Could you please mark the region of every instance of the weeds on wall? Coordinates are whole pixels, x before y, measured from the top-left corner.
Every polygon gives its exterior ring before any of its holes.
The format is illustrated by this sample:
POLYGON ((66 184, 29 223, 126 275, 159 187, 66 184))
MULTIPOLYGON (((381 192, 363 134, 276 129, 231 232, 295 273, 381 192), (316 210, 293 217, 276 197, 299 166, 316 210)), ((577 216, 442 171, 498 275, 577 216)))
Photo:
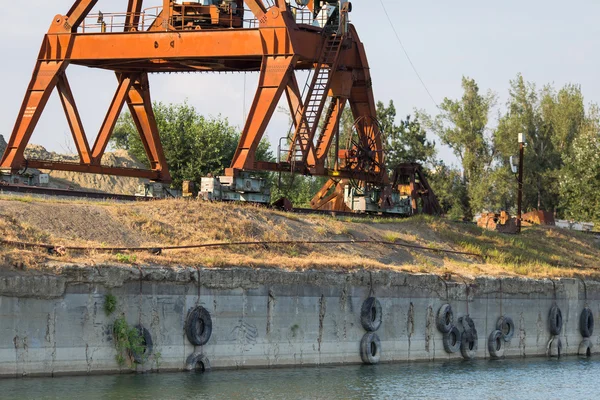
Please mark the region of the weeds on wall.
POLYGON ((105 297, 104 306, 104 310, 107 316, 109 316, 115 312, 117 304, 117 300, 115 296, 111 294, 106 294, 105 297))
POLYGON ((120 367, 121 366, 128 365, 130 368, 133 367, 133 354, 144 354, 144 349, 143 338, 139 330, 134 327, 132 327, 126 322, 124 314, 115 320, 113 330, 115 345, 117 352, 116 360, 120 367))

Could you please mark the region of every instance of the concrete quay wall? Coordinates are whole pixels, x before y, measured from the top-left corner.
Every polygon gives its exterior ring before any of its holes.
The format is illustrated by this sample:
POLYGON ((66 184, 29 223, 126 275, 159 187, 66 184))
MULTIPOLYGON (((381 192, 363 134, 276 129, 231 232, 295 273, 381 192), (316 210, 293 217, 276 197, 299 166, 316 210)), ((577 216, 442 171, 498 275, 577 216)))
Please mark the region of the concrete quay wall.
MULTIPOLYGON (((366 332, 361 322, 361 309, 364 301, 372 295, 381 303, 381 325, 376 332, 380 340, 380 362, 398 362, 461 359, 461 352, 450 354, 444 350, 442 333, 436 327, 437 312, 444 303, 452 306, 455 323, 459 317, 470 315, 478 332, 477 358, 489 358, 488 338, 500 316, 509 316, 514 320, 515 333, 511 341, 505 344, 504 357, 526 357, 550 355, 553 336, 550 331, 549 311, 556 304, 562 312, 563 326, 560 335, 563 355, 577 354, 581 343, 580 314, 588 306, 597 320, 600 316, 600 282, 571 279, 539 280, 512 278, 480 278, 469 281, 446 281, 437 276, 387 271, 365 271, 347 272, 325 271, 290 272, 268 269, 225 268, 221 269, 105 266, 86 267, 60 265, 51 274, 3 270, 0 274, 0 377, 69 375, 161 370, 185 370, 190 354, 203 354, 213 368, 247 368, 361 363, 360 343, 366 332), (114 341, 113 323, 122 315, 131 326, 142 324, 152 337, 153 351, 142 364, 119 365, 114 341), (191 344, 185 331, 187 312, 200 305, 210 313, 213 334, 202 347, 191 344), (107 293, 117 299, 115 312, 108 316, 103 308, 107 293)), ((594 350, 600 349, 600 335, 595 332, 590 339, 594 350)))

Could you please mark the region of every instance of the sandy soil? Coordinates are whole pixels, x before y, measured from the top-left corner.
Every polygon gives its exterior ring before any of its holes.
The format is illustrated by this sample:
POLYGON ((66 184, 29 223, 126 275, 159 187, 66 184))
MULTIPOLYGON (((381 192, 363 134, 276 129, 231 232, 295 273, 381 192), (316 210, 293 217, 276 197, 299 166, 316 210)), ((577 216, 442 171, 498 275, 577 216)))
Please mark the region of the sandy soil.
POLYGON ((92 265, 109 262, 137 265, 152 264, 218 267, 223 266, 256 266, 299 270, 312 268, 355 269, 366 268, 403 270, 418 273, 455 274, 463 276, 490 275, 516 275, 533 277, 595 275, 599 272, 600 241, 596 236, 557 229, 531 228, 518 237, 484 231, 475 226, 450 222, 442 218, 418 217, 400 220, 341 218, 288 214, 247 205, 199 202, 195 200, 164 200, 145 203, 130 203, 46 200, 37 198, 1 195, 0 200, 0 233, 3 239, 67 246, 108 247, 144 247, 244 241, 269 241, 374 240, 475 253, 482 257, 447 254, 380 244, 314 244, 239 246, 223 248, 167 251, 158 257, 147 252, 115 254, 93 251, 69 251, 62 257, 47 254, 44 249, 24 250, 5 245, 0 247, 0 263, 6 268, 40 268, 52 261, 75 262, 92 265))

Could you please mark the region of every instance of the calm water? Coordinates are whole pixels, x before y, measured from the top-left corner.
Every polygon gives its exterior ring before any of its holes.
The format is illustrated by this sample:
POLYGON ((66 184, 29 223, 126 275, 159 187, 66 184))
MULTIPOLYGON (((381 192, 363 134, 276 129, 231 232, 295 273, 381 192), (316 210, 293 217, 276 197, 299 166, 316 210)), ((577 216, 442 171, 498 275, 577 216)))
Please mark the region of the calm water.
POLYGON ((537 359, 533 360, 520 360, 403 364, 392 365, 388 364, 372 367, 362 366, 268 370, 216 371, 206 374, 191 373, 89 377, 0 380, 0 400, 19 399, 123 399, 127 400, 150 399, 171 399, 176 400, 221 398, 226 399, 396 399, 400 398, 453 399, 600 399, 600 361, 573 359, 553 360, 537 359))

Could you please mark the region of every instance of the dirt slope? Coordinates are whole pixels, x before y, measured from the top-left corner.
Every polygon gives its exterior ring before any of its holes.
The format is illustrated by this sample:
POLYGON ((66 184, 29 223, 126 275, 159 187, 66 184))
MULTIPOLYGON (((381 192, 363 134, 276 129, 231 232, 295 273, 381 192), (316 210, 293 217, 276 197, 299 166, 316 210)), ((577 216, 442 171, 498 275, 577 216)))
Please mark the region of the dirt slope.
MULTIPOLYGON (((73 172, 55 171, 42 171, 50 174, 50 182, 49 187, 56 188, 71 188, 76 190, 83 189, 98 192, 113 193, 133 195, 137 190, 139 185, 143 184, 145 180, 141 179, 110 176, 94 174, 85 174, 73 172)), ((59 154, 55 152, 49 152, 43 146, 31 144, 27 146, 25 154, 28 158, 35 159, 76 162, 80 160, 76 154, 59 154)), ((133 168, 144 168, 144 166, 136 160, 124 150, 118 150, 104 154, 102 160, 102 165, 111 166, 133 168)), ((2 135, 0 135, 0 155, 3 154, 6 147, 6 142, 2 135)))
POLYGON ((240 246, 194 250, 166 251, 160 256, 143 253, 108 254, 91 251, 70 251, 63 257, 49 256, 45 250, 22 250, 9 246, 0 247, 0 263, 6 267, 33 268, 44 265, 49 261, 72 261, 91 265, 104 262, 122 262, 134 264, 154 263, 163 265, 220 266, 257 266, 290 269, 322 268, 349 269, 361 268, 394 269, 416 272, 444 274, 450 273, 462 276, 489 275, 560 276, 596 275, 600 256, 600 240, 595 236, 557 229, 533 228, 526 230, 522 236, 507 236, 485 231, 471 225, 452 223, 443 219, 420 217, 401 220, 382 220, 336 219, 329 217, 292 215, 244 205, 178 200, 168 200, 145 203, 120 203, 44 200, 28 197, 0 196, 0 234, 4 239, 53 244, 102 247, 113 246, 153 246, 184 245, 214 242, 303 240, 356 240, 371 239, 479 254, 484 258, 432 252, 379 244, 315 244, 240 246))

